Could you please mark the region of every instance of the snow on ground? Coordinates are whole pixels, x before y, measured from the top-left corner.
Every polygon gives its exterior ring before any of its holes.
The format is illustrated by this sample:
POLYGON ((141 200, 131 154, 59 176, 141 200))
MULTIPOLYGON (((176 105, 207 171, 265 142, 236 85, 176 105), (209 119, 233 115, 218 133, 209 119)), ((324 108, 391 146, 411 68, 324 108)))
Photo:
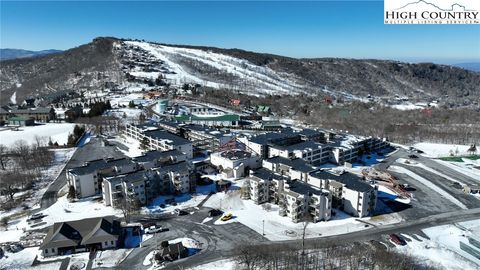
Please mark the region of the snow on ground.
POLYGON ((473 160, 465 159, 464 157, 463 161, 465 162, 451 162, 440 160, 434 160, 437 162, 456 171, 457 172, 465 175, 473 179, 478 181, 480 185, 480 169, 476 169, 472 167, 475 166, 480 166, 480 160, 473 160), (472 166, 468 164, 472 164, 474 166, 472 166))
POLYGON ((214 183, 213 184, 202 186, 197 186, 196 193, 190 194, 183 194, 175 196, 173 195, 163 195, 158 197, 154 199, 152 203, 146 207, 141 210, 146 213, 157 213, 166 212, 164 213, 172 212, 176 209, 185 209, 195 207, 201 202, 208 196, 210 192, 216 192, 216 187, 214 183), (165 201, 170 199, 174 199, 177 205, 166 204, 165 201), (165 205, 165 208, 160 207, 161 203, 165 205))
POLYGON ((79 200, 76 202, 69 202, 65 194, 65 196, 59 198, 55 204, 44 210, 43 209, 42 213, 47 216, 41 220, 46 223, 34 228, 36 229, 49 226, 56 222, 69 221, 83 219, 88 218, 108 216, 113 215, 121 216, 121 212, 111 207, 107 207, 100 201, 95 199, 89 198, 79 200))
POLYGON ((470 254, 460 249, 460 241, 468 245, 468 236, 480 241, 480 220, 471 220, 473 221, 463 222, 456 224, 446 225, 428 228, 422 231, 431 239, 427 239, 417 235, 415 237, 421 240, 420 241, 408 236, 404 236, 412 241, 407 243, 407 245, 396 247, 400 252, 411 255, 423 261, 429 265, 436 264, 440 265, 446 269, 457 269, 461 270, 480 269, 480 261, 470 254))
POLYGON ((36 143, 35 138, 37 136, 41 138, 43 143, 48 144, 50 137, 53 143, 57 142, 59 145, 63 145, 67 143, 69 133, 72 133, 75 125, 74 123, 48 123, 46 124, 39 124, 35 126, 18 127, 18 132, 11 129, 5 130, 0 131, 0 140, 1 144, 8 146, 13 146, 17 140, 23 140, 30 144, 36 143))
POLYGON ((138 121, 140 114, 144 111, 140 109, 128 108, 117 108, 119 109, 114 109, 107 111, 104 115, 108 116, 112 116, 116 117, 120 119, 123 119, 127 121, 138 121))
POLYGON ((410 198, 400 198, 398 194, 394 191, 387 187, 382 185, 378 185, 378 194, 377 194, 379 198, 383 198, 381 197, 384 196, 388 197, 388 198, 404 204, 410 204, 411 201, 410 198))
POLYGON ((398 166, 393 165, 389 167, 389 170, 399 173, 402 173, 407 175, 420 182, 431 189, 443 196, 445 198, 458 206, 463 209, 467 209, 467 208, 464 204, 459 201, 454 197, 442 189, 426 179, 405 168, 398 166))
POLYGON ((230 259, 226 259, 224 260, 220 260, 205 264, 194 267, 188 269, 195 270, 232 270, 236 269, 236 262, 230 259))
MULTIPOLYGON (((4 257, 0 259, 0 269, 16 270, 17 269, 29 269, 34 259, 37 254, 38 249, 36 246, 31 248, 26 248, 16 253, 6 252, 4 257)), ((2 236, 3 238, 3 233, 2 236)))
POLYGON ((70 259, 67 269, 75 269, 70 267, 78 266, 79 268, 76 269, 85 269, 86 265, 88 264, 89 258, 89 252, 84 252, 80 253, 69 255, 70 259))
MULTIPOLYGON (((146 51, 159 60, 163 61, 168 68, 173 73, 164 74, 168 80, 172 81, 176 84, 180 84, 184 82, 193 83, 197 83, 216 88, 222 87, 224 83, 205 80, 200 74, 195 74, 183 66, 179 64, 184 59, 207 66, 211 69, 215 69, 228 74, 237 79, 241 78, 248 89, 253 88, 257 91, 265 93, 276 93, 283 92, 289 93, 302 91, 302 86, 296 82, 292 75, 274 71, 267 67, 259 67, 245 60, 217 53, 196 49, 181 48, 170 46, 166 46, 156 45, 144 42, 128 41, 125 44, 137 46, 146 51)), ((142 77, 150 77, 158 74, 155 72, 150 75, 142 73, 142 77)))
POLYGON ((132 138, 124 136, 125 137, 118 137, 112 141, 118 142, 124 146, 124 147, 117 147, 117 149, 127 156, 130 157, 137 157, 143 155, 143 150, 140 149, 140 142, 132 138), (124 149, 125 146, 128 149, 124 149))
MULTIPOLYGON (((203 206, 221 209, 225 214, 232 213, 233 218, 226 222, 221 221, 219 217, 213 224, 220 225, 235 222, 239 222, 261 234, 265 231, 265 237, 272 241, 276 241, 297 239, 302 237, 302 223, 293 223, 289 217, 281 217, 278 213, 278 206, 273 204, 269 204, 271 208, 267 210, 263 208, 268 204, 256 205, 252 200, 242 200, 240 197, 240 192, 239 188, 243 181, 240 180, 235 183, 227 193, 215 193, 203 206)), ((396 223, 401 221, 400 216, 395 214, 377 216, 372 219, 368 217, 359 219, 350 216, 336 209, 336 215, 332 219, 326 222, 310 223, 306 230, 306 237, 309 238, 342 234, 367 229, 371 227, 360 221, 376 224, 396 223)))
POLYGON ((466 145, 445 144, 429 143, 418 143, 412 146, 424 152, 422 155, 435 158, 440 157, 446 157, 451 156, 452 153, 456 155, 456 156, 461 155, 468 155, 467 150, 468 150, 470 146, 466 145))
POLYGON ((152 250, 154 251, 149 252, 145 258, 143 262, 144 267, 145 266, 149 266, 148 265, 152 264, 152 260, 155 252, 156 252, 156 250, 152 250))
POLYGON ((115 267, 123 261, 130 253, 133 249, 119 249, 115 250, 110 250, 98 251, 92 265, 92 268, 104 268, 115 267))
POLYGON ((118 95, 113 97, 109 99, 112 107, 114 108, 122 106, 126 106, 128 107, 130 101, 135 100, 139 100, 143 99, 143 93, 132 93, 124 96, 118 95))

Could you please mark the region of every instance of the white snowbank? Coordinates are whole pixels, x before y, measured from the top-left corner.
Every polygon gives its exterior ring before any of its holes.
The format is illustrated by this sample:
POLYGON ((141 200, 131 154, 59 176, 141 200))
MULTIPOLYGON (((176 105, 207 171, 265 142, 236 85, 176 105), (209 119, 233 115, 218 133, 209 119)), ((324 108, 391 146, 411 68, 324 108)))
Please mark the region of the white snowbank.
POLYGON ((457 156, 460 155, 464 155, 468 154, 467 151, 468 150, 470 146, 466 145, 447 144, 427 143, 418 143, 412 146, 423 151, 425 156, 436 158, 439 157, 447 157, 451 155, 452 153, 457 156))

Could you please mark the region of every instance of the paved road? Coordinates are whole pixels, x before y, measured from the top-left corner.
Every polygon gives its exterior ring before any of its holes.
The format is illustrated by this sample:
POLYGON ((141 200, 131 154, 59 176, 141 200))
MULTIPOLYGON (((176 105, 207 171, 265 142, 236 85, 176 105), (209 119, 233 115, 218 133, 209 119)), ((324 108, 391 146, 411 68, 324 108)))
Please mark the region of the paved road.
POLYGON ((82 146, 77 148, 77 149, 70 160, 62 171, 56 179, 50 185, 47 190, 42 197, 41 204, 41 208, 43 209, 47 208, 53 204, 57 201, 57 195, 60 190, 67 184, 66 175, 66 170, 75 167, 82 166, 87 161, 104 158, 110 157, 117 158, 126 157, 123 153, 119 151, 113 146, 103 146, 100 138, 91 137, 90 142, 82 146))
MULTIPOLYGON (((115 269, 145 269, 149 268, 143 265, 144 258, 163 240, 169 240, 180 237, 191 237, 204 243, 204 248, 201 253, 185 259, 167 264, 164 269, 178 269, 178 267, 187 268, 235 256, 239 245, 244 244, 269 248, 279 245, 301 246, 301 240, 269 241, 259 234, 240 223, 233 223, 222 225, 213 225, 210 221, 203 224, 192 220, 198 220, 206 217, 208 209, 202 209, 198 212, 188 217, 179 217, 163 223, 164 226, 172 226, 169 232, 162 233, 144 242, 141 248, 136 249, 115 269)), ((365 242, 371 240, 383 241, 386 235, 393 233, 399 233, 422 234, 421 230, 425 228, 475 219, 480 215, 480 208, 475 208, 438 214, 398 224, 384 225, 379 225, 363 231, 359 231, 341 235, 313 238, 305 239, 306 248, 321 248, 334 244, 343 243, 365 242)))

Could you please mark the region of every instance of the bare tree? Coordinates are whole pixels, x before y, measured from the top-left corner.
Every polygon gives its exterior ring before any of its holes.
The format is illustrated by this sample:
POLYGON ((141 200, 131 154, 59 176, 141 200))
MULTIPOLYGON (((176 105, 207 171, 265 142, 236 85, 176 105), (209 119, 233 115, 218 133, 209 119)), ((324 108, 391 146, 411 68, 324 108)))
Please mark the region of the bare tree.
POLYGON ((2 144, 0 144, 0 165, 3 171, 4 169, 5 171, 7 163, 10 160, 9 153, 10 155, 8 147, 2 144))

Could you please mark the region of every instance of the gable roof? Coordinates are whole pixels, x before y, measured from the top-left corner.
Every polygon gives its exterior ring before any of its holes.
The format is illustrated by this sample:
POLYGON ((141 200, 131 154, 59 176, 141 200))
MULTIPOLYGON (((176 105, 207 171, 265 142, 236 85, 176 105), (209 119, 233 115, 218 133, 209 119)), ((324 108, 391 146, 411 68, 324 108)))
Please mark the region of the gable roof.
POLYGON ((51 226, 40 247, 40 249, 52 248, 69 247, 113 240, 113 239, 117 239, 120 232, 120 223, 112 216, 105 217, 101 217, 55 223, 51 226))

